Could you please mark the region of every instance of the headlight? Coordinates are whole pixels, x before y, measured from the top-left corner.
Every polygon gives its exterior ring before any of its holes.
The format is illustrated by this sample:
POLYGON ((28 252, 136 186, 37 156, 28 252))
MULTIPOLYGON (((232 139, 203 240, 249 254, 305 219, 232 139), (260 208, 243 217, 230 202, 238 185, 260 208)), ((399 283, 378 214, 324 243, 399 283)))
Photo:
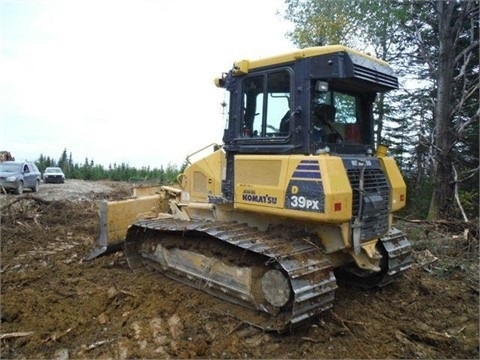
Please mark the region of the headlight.
POLYGON ((12 175, 13 176, 8 176, 6 179, 7 182, 15 182, 16 180, 16 176, 12 175))

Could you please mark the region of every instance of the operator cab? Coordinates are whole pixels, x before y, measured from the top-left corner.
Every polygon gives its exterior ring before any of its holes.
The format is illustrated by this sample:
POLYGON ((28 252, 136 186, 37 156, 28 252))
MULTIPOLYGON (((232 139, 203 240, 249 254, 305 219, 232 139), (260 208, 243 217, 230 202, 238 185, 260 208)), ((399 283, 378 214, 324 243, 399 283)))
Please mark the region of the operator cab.
POLYGON ((313 155, 323 153, 352 154, 371 153, 374 141, 373 130, 373 106, 377 93, 398 87, 397 79, 388 65, 382 61, 369 56, 363 55, 342 46, 329 46, 304 49, 302 52, 297 52, 260 60, 250 61, 244 60, 236 63, 231 71, 217 82, 230 91, 229 119, 224 134, 224 147, 227 152, 261 154, 309 154, 313 155))

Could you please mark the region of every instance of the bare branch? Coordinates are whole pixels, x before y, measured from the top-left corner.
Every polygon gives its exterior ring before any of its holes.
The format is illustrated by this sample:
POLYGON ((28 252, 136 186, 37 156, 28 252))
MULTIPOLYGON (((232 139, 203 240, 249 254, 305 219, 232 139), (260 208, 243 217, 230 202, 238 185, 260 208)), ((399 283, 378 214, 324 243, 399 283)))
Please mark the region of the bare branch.
MULTIPOLYGON (((465 72, 467 65, 468 65, 472 55, 472 52, 469 52, 463 56, 467 58, 464 60, 461 68, 458 75, 452 80, 455 81, 456 81, 465 76, 465 72)), ((455 61, 456 63, 460 60, 456 61, 458 60, 455 61)))
POLYGON ((470 89, 465 89, 466 84, 464 84, 463 90, 462 92, 467 94, 460 98, 460 100, 452 110, 450 114, 450 116, 452 116, 460 110, 463 106, 466 100, 468 100, 478 89, 478 84, 476 84, 470 89))
MULTIPOLYGON (((411 19, 415 29, 415 33, 417 40, 417 44, 422 57, 426 63, 427 63, 432 74, 436 74, 437 70, 436 71, 436 67, 427 51, 425 51, 425 46, 421 33, 420 29, 418 28, 418 24, 414 16, 413 15, 416 13, 412 3, 412 8, 410 12, 411 12, 412 15, 411 19)), ((435 5, 431 4, 434 8, 435 10, 435 5)))
POLYGON ((480 169, 480 166, 475 167, 477 168, 471 169, 465 172, 465 173, 469 175, 463 178, 464 179, 457 180, 458 183, 461 183, 465 181, 470 179, 471 178, 476 175, 477 171, 478 173, 480 169))
POLYGON ((475 115, 470 118, 466 121, 459 125, 457 129, 457 135, 459 139, 462 139, 464 136, 464 134, 469 126, 473 123, 477 121, 480 115, 480 109, 478 109, 475 115))
POLYGON ((0 339, 7 339, 12 338, 29 336, 34 334, 34 332, 33 331, 29 331, 27 332, 21 332, 5 333, 0 335, 0 339))
POLYGON ((26 200, 33 200, 38 203, 45 204, 50 204, 51 202, 47 200, 45 200, 36 196, 28 195, 29 194, 25 194, 19 197, 5 205, 0 208, 0 212, 2 212, 6 209, 10 207, 14 204, 21 201, 26 200))
MULTIPOLYGON (((460 36, 462 29, 462 25, 464 21, 468 18, 468 14, 469 14, 471 10, 471 6, 468 5, 470 5, 467 1, 461 8, 461 12, 457 18, 456 19, 452 27, 452 33, 454 33, 453 38, 454 39, 453 43, 453 47, 456 48, 457 47, 460 36)), ((456 3, 452 2, 448 5, 450 5, 450 13, 453 14, 456 3)))
POLYGON ((458 63, 464 55, 473 52, 474 49, 479 46, 480 43, 479 40, 473 42, 459 53, 455 58, 455 63, 458 63))
POLYGON ((454 175, 454 197, 458 207, 462 215, 462 217, 465 223, 468 223, 468 218, 462 206, 458 193, 458 174, 454 165, 452 163, 452 167, 454 175))

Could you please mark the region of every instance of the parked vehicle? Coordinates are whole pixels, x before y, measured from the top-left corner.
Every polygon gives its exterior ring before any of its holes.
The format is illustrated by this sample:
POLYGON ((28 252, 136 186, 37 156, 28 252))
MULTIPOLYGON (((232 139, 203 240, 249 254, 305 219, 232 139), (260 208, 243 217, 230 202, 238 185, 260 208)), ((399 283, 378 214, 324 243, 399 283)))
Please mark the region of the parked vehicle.
POLYGON ((65 176, 61 168, 59 167, 47 167, 43 173, 43 177, 44 183, 64 183, 65 181, 65 176))
POLYGON ((36 165, 32 162, 5 161, 0 164, 0 185, 2 192, 13 192, 19 195, 23 194, 24 188, 30 188, 33 192, 37 192, 40 184, 41 174, 36 165))

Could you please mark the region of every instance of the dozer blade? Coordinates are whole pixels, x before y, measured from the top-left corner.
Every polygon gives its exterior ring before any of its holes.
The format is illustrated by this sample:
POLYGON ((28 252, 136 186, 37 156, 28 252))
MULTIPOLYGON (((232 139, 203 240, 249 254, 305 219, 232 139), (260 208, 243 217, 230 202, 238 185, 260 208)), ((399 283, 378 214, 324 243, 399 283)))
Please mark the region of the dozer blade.
POLYGON ((98 246, 93 249, 85 258, 85 260, 89 261, 99 257, 111 254, 115 252, 123 251, 124 247, 124 241, 114 243, 110 244, 106 244, 103 246, 98 246))
POLYGON ((162 216, 168 216, 168 199, 175 198, 181 191, 169 186, 163 186, 153 185, 151 186, 138 187, 134 189, 132 198, 115 201, 100 201, 97 203, 98 207, 98 230, 96 247, 85 257, 86 261, 115 252, 123 250, 123 244, 127 231, 131 224, 141 218, 156 218, 162 216))
POLYGON ((182 221, 171 219, 140 220, 128 230, 125 245, 125 253, 130 267, 135 270, 144 269, 154 270, 164 275, 239 306, 230 306, 231 315, 245 322, 265 330, 283 331, 315 316, 332 306, 334 291, 337 287, 331 264, 323 256, 318 248, 300 238, 287 239, 262 232, 243 224, 196 221, 182 221))

